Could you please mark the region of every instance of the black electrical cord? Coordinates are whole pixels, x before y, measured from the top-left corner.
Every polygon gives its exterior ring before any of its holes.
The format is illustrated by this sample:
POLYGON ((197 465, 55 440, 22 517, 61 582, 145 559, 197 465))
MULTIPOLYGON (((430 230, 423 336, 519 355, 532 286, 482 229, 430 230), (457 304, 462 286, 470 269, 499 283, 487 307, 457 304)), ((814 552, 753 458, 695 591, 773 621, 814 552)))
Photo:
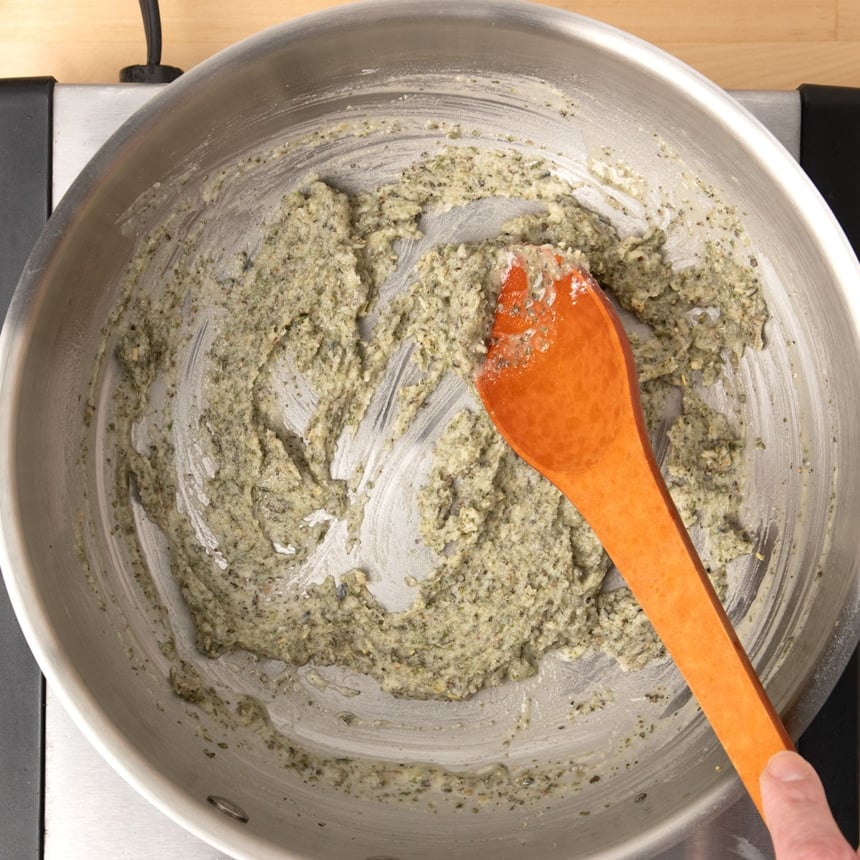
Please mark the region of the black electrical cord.
POLYGON ((120 72, 120 83, 168 83, 174 80, 182 74, 182 70, 176 67, 161 64, 162 42, 162 34, 160 13, 158 0, 139 0, 142 15, 147 47, 147 60, 145 65, 134 65, 123 68, 120 72))
POLYGON ((147 65, 161 65, 162 36, 160 12, 157 0, 148 1, 140 0, 140 4, 147 44, 147 65))

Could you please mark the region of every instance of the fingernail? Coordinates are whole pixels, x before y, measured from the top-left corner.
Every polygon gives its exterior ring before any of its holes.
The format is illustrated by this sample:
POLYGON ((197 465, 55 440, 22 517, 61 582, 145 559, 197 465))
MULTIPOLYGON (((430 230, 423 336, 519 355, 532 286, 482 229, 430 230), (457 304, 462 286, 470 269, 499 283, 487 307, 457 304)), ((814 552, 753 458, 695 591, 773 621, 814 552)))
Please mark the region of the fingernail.
POLYGON ((782 782, 789 782, 805 780, 809 777, 810 765, 800 756, 796 752, 784 751, 775 754, 768 762, 766 770, 771 777, 782 782))

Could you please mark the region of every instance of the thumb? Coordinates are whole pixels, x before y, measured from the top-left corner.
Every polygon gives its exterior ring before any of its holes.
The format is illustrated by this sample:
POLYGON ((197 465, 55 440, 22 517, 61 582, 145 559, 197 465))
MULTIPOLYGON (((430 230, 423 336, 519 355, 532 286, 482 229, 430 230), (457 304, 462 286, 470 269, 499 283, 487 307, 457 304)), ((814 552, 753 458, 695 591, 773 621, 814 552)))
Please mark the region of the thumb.
POLYGON ((831 814, 822 784, 813 767, 797 754, 792 752, 779 752, 771 758, 760 779, 764 816, 772 838, 777 860, 857 860, 858 856, 843 837, 831 814))

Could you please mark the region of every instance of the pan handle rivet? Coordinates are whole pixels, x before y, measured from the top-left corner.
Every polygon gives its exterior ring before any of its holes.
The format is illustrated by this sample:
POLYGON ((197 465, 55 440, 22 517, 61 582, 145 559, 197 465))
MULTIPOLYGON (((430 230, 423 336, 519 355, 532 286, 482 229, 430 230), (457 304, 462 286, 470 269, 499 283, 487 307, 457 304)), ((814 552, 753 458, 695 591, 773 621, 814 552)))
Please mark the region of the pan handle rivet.
POLYGON ((214 807, 226 815, 242 823, 248 823, 249 817, 239 805, 223 797, 214 795, 209 795, 206 800, 214 807))

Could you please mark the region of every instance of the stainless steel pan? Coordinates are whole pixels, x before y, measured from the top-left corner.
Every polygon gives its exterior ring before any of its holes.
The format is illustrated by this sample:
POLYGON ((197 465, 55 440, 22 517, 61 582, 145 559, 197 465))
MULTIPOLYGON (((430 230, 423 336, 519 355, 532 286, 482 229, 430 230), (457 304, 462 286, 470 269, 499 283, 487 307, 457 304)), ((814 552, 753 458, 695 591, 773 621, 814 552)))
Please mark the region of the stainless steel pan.
MULTIPOLYGON (((728 804, 741 791, 719 747, 668 664, 627 675, 599 659, 548 672, 534 696, 542 703, 511 752, 503 744, 528 693, 511 683, 471 702, 428 706, 390 700, 369 689, 349 705, 370 728, 359 732, 336 717, 344 709, 336 672, 299 671, 292 691, 269 703, 269 715, 284 737, 338 755, 489 770, 513 756, 578 762, 588 779, 565 799, 474 812, 450 804, 386 803, 347 794, 324 781, 308 786, 266 746, 267 733, 231 726, 174 694, 167 677, 172 658, 162 644, 171 630, 183 644, 182 604, 168 598, 168 621, 153 608, 112 540, 105 427, 99 411, 88 421, 86 403, 110 396, 111 374, 103 371, 90 386, 126 266, 144 237, 172 212, 184 211, 204 248, 256 225, 282 193, 317 169, 347 186, 378 181, 447 139, 445 128, 458 124, 479 141, 515 136, 529 150, 582 177, 599 204, 603 185, 587 166, 608 150, 675 201, 705 212, 711 192, 738 210, 761 269, 772 318, 765 351, 740 364, 750 439, 748 487, 745 510, 755 524, 759 553, 737 571, 729 607, 758 669, 796 735, 828 695, 857 640, 860 596, 856 539, 860 385, 860 275, 855 257, 827 207, 793 160, 765 130, 720 90, 665 54, 612 28, 544 7, 505 2, 373 2, 311 16, 252 38, 194 69, 148 104, 107 143, 58 207, 27 265, 0 341, 1 565, 23 629, 53 689, 100 751, 146 797, 198 835, 236 857, 416 858, 646 856, 681 839, 695 824, 728 804), (562 699, 588 701, 597 689, 613 693, 609 706, 557 730, 562 699), (229 212, 204 203, 207 181, 222 168, 236 174, 229 212), (355 122, 389 123, 385 136, 328 135, 325 145, 310 145, 307 134, 355 122), (291 139, 291 156, 242 172, 230 168, 291 139), (656 686, 667 694, 658 706, 648 699, 656 686), (358 158, 367 168, 359 178, 349 165, 358 158)), ((216 690, 265 693, 247 660, 207 660, 191 650, 182 654, 216 690)), ((675 238, 694 247, 709 236, 702 226, 675 238)))

